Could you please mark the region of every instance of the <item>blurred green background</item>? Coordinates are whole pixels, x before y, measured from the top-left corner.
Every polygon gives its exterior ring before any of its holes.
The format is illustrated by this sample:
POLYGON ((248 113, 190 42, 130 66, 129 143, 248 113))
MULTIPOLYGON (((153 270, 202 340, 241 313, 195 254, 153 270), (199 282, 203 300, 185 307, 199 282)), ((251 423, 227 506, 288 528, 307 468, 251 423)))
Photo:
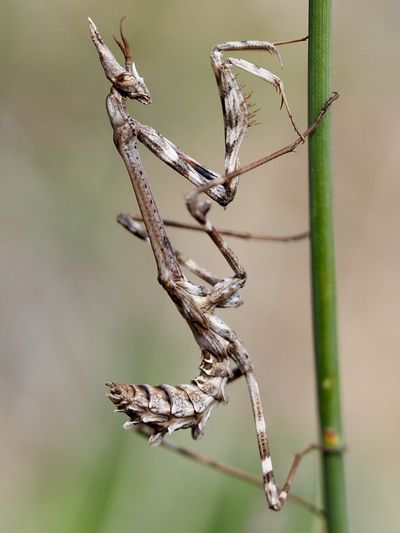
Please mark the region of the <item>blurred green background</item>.
MULTIPOLYGON (((272 0, 182 2, 11 1, 4 0, 0 24, 1 100, 0 290, 2 303, 0 321, 1 343, 1 532, 174 532, 321 532, 321 521, 290 503, 281 514, 267 512, 262 491, 190 462, 162 449, 150 449, 143 439, 120 429, 125 417, 113 414, 103 383, 109 379, 140 383, 183 383, 195 376, 200 355, 189 331, 157 283, 150 249, 124 232, 113 220, 119 211, 137 211, 128 178, 114 147, 103 101, 109 89, 87 31, 87 15, 93 18, 108 43, 121 15, 127 15, 126 33, 133 42, 136 64, 151 91, 154 103, 148 108, 131 102, 130 109, 140 121, 153 125, 198 160, 221 172, 223 160, 223 130, 218 95, 207 55, 216 43, 234 39, 284 40, 307 34, 307 3, 272 0)), ((400 256, 398 242, 400 180, 398 176, 399 112, 398 36, 399 2, 352 1, 335 5, 334 89, 342 93, 334 112, 337 271, 345 427, 348 445, 347 470, 350 515, 353 532, 397 531, 400 527, 396 475, 399 468, 399 328, 398 324, 400 256)), ((275 469, 282 482, 294 453, 317 437, 312 357, 307 243, 265 244, 230 241, 250 273, 244 293, 245 307, 221 313, 243 338, 255 360, 270 428, 275 469)), ((243 178, 237 199, 226 213, 214 206, 212 218, 224 227, 276 234, 298 232, 307 228, 306 147, 243 178)), ((176 441, 256 474, 260 469, 247 392, 242 382, 229 390, 230 404, 216 412, 202 441, 194 444, 187 433, 173 435, 176 441)), ((272 88, 242 73, 240 77, 259 107, 261 125, 250 129, 240 160, 246 163, 293 140, 293 132, 272 88)), ((306 44, 281 48, 286 63, 282 75, 275 59, 261 54, 241 55, 281 74, 298 124, 306 124, 306 44)), ((191 186, 142 149, 143 158, 163 216, 188 220, 182 196, 191 186)), ((176 230, 170 232, 175 246, 221 274, 228 269, 206 238, 176 230)), ((320 501, 317 455, 304 461, 293 491, 313 502, 320 501)))

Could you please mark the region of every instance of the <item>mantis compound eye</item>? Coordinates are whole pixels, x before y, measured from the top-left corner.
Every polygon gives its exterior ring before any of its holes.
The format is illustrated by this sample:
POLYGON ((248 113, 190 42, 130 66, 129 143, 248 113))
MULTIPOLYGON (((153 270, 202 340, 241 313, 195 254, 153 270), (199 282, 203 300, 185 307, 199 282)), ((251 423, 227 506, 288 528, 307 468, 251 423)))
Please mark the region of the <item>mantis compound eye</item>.
POLYGON ((113 82, 114 87, 130 99, 137 100, 146 105, 151 103, 151 97, 150 93, 144 83, 142 79, 132 74, 127 71, 125 71, 116 78, 113 82))

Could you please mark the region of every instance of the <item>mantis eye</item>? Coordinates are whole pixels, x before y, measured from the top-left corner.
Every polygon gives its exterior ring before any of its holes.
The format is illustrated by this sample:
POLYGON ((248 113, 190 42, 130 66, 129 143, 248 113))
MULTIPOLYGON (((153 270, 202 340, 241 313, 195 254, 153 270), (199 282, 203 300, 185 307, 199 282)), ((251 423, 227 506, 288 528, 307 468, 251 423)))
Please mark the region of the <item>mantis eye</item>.
POLYGON ((119 88, 127 92, 131 92, 136 89, 137 85, 135 78, 129 73, 128 72, 124 72, 115 79, 115 85, 119 88))

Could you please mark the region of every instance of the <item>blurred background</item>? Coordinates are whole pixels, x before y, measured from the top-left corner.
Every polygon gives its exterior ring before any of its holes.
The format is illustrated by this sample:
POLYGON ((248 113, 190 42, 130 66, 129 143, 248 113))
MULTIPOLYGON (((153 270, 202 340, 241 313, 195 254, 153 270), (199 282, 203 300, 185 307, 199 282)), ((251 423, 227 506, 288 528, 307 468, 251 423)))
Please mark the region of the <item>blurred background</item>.
MULTIPOLYGON (((123 415, 115 415, 105 395, 105 380, 140 383, 184 383, 196 375, 200 355, 189 330, 157 283, 151 249, 124 232, 115 222, 117 212, 137 210, 126 173, 114 147, 103 103, 109 87, 88 34, 87 15, 91 16, 116 54, 110 31, 127 14, 126 35, 132 40, 137 66, 153 95, 151 107, 130 103, 130 111, 139 120, 158 129, 196 159, 220 172, 223 167, 223 125, 217 89, 209 62, 209 52, 216 43, 234 39, 264 39, 272 41, 301 37, 307 34, 307 1, 249 0, 143 2, 118 0, 112 3, 64 0, 27 2, 3 0, 1 23, 1 172, 0 219, 1 367, 0 406, 2 423, 0 485, 1 530, 5 532, 187 532, 322 532, 322 521, 290 503, 281 514, 267 512, 262 490, 202 467, 162 449, 151 449, 141 437, 122 431, 123 415)), ((398 178, 399 112, 398 35, 399 3, 353 0, 335 5, 334 87, 342 96, 334 105, 336 245, 342 385, 347 454, 348 501, 353 532, 399 531, 397 475, 399 468, 399 328, 398 323, 400 254, 398 240, 400 182, 398 178)), ((285 478, 293 453, 317 438, 310 313, 308 243, 272 244, 230 240, 249 273, 243 307, 221 313, 243 339, 255 361, 269 425, 274 463, 279 481, 285 478)), ((237 198, 227 212, 215 206, 210 214, 220 226, 274 234, 296 233, 308 228, 306 146, 295 153, 243 177, 237 198)), ((173 436, 174 441, 258 475, 260 469, 247 389, 239 381, 229 389, 230 404, 217 410, 202 441, 193 443, 187 431, 173 436)), ((242 150, 243 164, 285 145, 295 136, 272 88, 248 75, 239 74, 260 110, 260 125, 250 129, 242 150)), ((284 70, 267 54, 241 54, 281 75, 298 125, 306 125, 306 43, 283 47, 284 70)), ((143 149, 142 155, 163 216, 188 221, 183 198, 191 186, 143 149)), ((222 275, 229 270, 206 237, 171 229, 174 246, 222 275)), ((318 455, 306 458, 294 485, 294 492, 311 501, 320 502, 318 455)))

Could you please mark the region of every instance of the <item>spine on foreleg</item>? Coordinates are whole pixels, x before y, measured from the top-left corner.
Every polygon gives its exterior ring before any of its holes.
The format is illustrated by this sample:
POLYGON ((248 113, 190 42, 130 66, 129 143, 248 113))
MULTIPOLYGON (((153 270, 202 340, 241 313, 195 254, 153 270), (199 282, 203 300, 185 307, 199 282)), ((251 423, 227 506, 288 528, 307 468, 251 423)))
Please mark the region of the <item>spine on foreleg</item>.
POLYGON ((107 384, 110 390, 108 397, 116 406, 116 411, 124 413, 131 419, 124 424, 124 429, 130 429, 138 425, 145 425, 154 432, 149 441, 151 445, 160 444, 165 434, 181 429, 191 428, 193 438, 197 439, 201 437, 212 410, 221 403, 226 403, 225 386, 230 373, 228 359, 219 360, 208 352, 203 352, 199 375, 189 384, 181 384, 174 386, 164 384, 157 386, 153 386, 145 384, 140 385, 111 383, 107 384))

